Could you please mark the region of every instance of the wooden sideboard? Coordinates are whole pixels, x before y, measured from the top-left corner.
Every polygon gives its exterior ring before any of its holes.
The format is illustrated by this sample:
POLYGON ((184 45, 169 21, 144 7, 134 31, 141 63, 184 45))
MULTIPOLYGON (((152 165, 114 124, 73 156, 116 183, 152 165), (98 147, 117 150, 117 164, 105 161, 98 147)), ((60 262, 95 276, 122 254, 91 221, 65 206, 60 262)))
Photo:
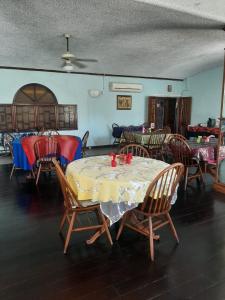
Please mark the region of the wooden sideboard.
POLYGON ((59 104, 53 105, 47 105, 15 104, 0 104, 0 132, 25 131, 35 130, 43 128, 48 129, 67 130, 74 129, 78 129, 77 122, 77 105, 63 105, 59 104))

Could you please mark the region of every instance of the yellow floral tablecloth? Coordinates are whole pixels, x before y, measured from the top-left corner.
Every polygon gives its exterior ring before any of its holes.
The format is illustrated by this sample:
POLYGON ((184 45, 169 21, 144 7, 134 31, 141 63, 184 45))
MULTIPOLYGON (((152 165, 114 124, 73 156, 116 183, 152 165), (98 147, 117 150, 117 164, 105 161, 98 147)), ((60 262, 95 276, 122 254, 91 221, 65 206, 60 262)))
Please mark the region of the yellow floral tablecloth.
POLYGON ((111 167, 111 157, 107 156, 96 156, 73 161, 67 167, 66 176, 70 184, 78 196, 79 201, 92 199, 93 202, 100 202, 101 208, 103 212, 110 220, 111 224, 119 220, 125 212, 135 207, 140 203, 143 202, 148 186, 152 181, 162 170, 169 165, 165 162, 149 158, 133 157, 131 164, 119 165, 118 163, 116 168, 111 167))
POLYGON ((130 165, 126 164, 122 165, 117 164, 117 167, 113 168, 111 166, 111 158, 108 156, 98 156, 81 159, 73 162, 68 165, 66 172, 66 176, 69 182, 78 196, 78 200, 83 200, 92 199, 93 201, 106 202, 111 201, 116 203, 121 202, 133 202, 138 203, 142 202, 148 187, 150 183, 158 173, 168 166, 167 163, 157 160, 147 158, 133 157, 132 161, 130 165))

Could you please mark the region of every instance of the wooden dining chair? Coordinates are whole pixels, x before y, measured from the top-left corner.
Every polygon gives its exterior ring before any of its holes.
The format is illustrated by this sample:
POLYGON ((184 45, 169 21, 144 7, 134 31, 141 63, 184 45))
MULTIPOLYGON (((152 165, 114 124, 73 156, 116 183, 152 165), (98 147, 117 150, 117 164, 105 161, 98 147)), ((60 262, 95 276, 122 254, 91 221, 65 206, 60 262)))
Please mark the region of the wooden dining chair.
POLYGON ((116 239, 118 240, 124 228, 127 227, 139 233, 148 237, 150 246, 150 257, 153 262, 154 258, 154 239, 159 239, 159 236, 155 234, 156 230, 168 225, 175 239, 179 244, 179 239, 174 225, 170 216, 169 212, 171 208, 171 202, 174 202, 176 195, 177 190, 182 174, 183 176, 184 167, 182 163, 176 163, 171 165, 158 174, 154 180, 150 184, 147 190, 143 203, 137 208, 127 212, 123 217, 118 231, 116 239))
POLYGON ((50 172, 54 169, 53 158, 58 158, 59 154, 59 147, 57 141, 52 137, 47 137, 45 138, 41 138, 35 142, 34 147, 36 159, 37 174, 36 177, 36 185, 38 185, 40 174, 42 172, 50 172))
POLYGON ((58 131, 54 129, 43 129, 39 131, 38 134, 40 136, 50 136, 48 137, 56 135, 60 135, 58 131))
POLYGON ((120 142, 120 141, 121 135, 120 137, 116 131, 118 128, 119 130, 119 125, 117 123, 113 123, 112 126, 112 135, 114 139, 113 144, 119 144, 120 142))
POLYGON ((166 133, 164 129, 160 129, 156 131, 151 133, 149 136, 149 140, 147 145, 146 146, 146 147, 148 150, 150 157, 153 158, 157 159, 159 158, 163 160, 164 160, 163 151, 164 142, 166 137, 166 133))
POLYGON ((183 140, 186 141, 187 141, 187 138, 184 136, 180 134, 171 134, 169 137, 167 142, 169 143, 170 139, 175 138, 177 138, 178 136, 178 138, 183 140))
POLYGON ((15 170, 20 169, 19 167, 18 169, 14 163, 14 158, 12 144, 8 142, 6 142, 5 145, 9 150, 10 151, 10 155, 12 160, 12 168, 10 174, 10 180, 12 179, 12 175, 13 175, 15 170))
POLYGON ((89 135, 89 131, 86 131, 82 138, 82 156, 85 157, 86 157, 87 143, 89 135))
POLYGON ((198 159, 199 158, 194 157, 192 153, 192 151, 189 145, 183 136, 177 135, 173 135, 170 139, 168 145, 173 156, 173 161, 175 162, 179 162, 183 164, 185 168, 184 177, 185 181, 184 188, 186 191, 188 181, 192 181, 194 179, 200 180, 200 182, 204 183, 203 175, 200 163, 198 159), (192 172, 194 168, 194 173, 190 173, 190 169, 192 172))
POLYGON ((94 203, 88 200, 86 201, 79 201, 75 192, 71 187, 64 174, 59 164, 55 158, 53 161, 62 192, 64 200, 64 206, 65 210, 60 225, 60 233, 64 227, 66 220, 68 224, 68 228, 65 241, 64 248, 64 255, 67 251, 68 246, 71 236, 72 232, 78 232, 92 230, 99 232, 98 237, 104 233, 106 233, 108 239, 111 246, 113 244, 111 236, 109 231, 107 222, 105 216, 102 214, 99 203, 94 203), (85 225, 86 226, 81 226, 80 222, 78 222, 78 216, 82 214, 82 215, 86 214, 87 220, 89 220, 89 226, 85 225), (88 216, 89 213, 95 213, 97 218, 99 224, 95 225, 92 225, 88 216))
POLYGON ((169 126, 165 126, 163 129, 166 134, 171 134, 171 128, 169 126))
POLYGON ((123 135, 125 145, 126 144, 130 144, 135 143, 135 139, 134 134, 130 131, 125 130, 124 132, 123 130, 123 135))
POLYGON ((150 157, 148 152, 147 149, 139 144, 129 144, 124 146, 120 149, 119 154, 125 154, 132 153, 133 156, 137 156, 149 158, 150 157))

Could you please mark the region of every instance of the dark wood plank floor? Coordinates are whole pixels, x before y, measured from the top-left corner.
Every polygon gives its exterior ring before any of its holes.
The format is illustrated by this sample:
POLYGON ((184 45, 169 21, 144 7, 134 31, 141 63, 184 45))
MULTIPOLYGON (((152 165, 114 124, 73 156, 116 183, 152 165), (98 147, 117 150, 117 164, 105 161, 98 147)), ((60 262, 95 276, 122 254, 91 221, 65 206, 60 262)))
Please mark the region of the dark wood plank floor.
MULTIPOLYGON (((94 299, 98 300, 109 299, 155 299, 159 300, 196 299, 206 299, 220 300, 225 299, 225 196, 211 191, 210 186, 200 189, 193 184, 193 188, 189 188, 186 194, 180 191, 178 199, 172 210, 172 215, 181 241, 177 247, 168 229, 161 230, 161 241, 155 244, 155 263, 150 262, 148 254, 148 242, 145 238, 127 230, 123 233, 119 242, 115 242, 112 248, 103 236, 94 245, 86 246, 85 239, 90 235, 87 233, 73 234, 68 254, 63 256, 63 241, 58 234, 58 227, 63 208, 62 198, 54 175, 50 178, 41 177, 39 190, 30 182, 26 181, 23 173, 19 172, 9 181, 10 165, 0 165, 0 299, 33 299, 80 299, 85 300, 94 299)), ((115 240, 116 225, 111 230, 112 235, 115 240)))

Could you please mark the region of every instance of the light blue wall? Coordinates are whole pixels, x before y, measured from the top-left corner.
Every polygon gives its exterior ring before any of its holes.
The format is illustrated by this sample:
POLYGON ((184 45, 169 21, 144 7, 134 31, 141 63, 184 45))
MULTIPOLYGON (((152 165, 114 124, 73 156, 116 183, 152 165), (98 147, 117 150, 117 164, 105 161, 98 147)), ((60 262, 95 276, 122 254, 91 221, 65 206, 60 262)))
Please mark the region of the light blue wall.
POLYGON ((72 74, 43 72, 30 71, 8 70, 0 69, 0 103, 12 103, 13 98, 17 90, 22 86, 29 83, 39 83, 45 85, 53 91, 57 98, 59 103, 64 104, 78 104, 78 130, 68 133, 82 136, 86 130, 90 131, 89 145, 105 145, 112 143, 111 126, 114 122, 120 125, 137 125, 141 124, 147 120, 147 96, 161 96, 174 97, 182 95, 185 89, 184 82, 178 81, 132 78, 126 77, 108 77, 72 74), (108 91, 109 82, 142 83, 144 88, 142 93, 117 93, 108 91), (132 95, 132 110, 123 111, 116 109, 116 96, 119 94, 132 95), (97 98, 90 97, 88 93, 88 89, 98 89, 103 90, 103 94, 97 98), (167 92, 167 84, 173 85, 173 92, 167 92))
POLYGON ((192 95, 192 115, 191 124, 195 125, 199 123, 206 123, 209 117, 214 118, 218 118, 220 113, 221 92, 222 88, 223 71, 223 67, 218 67, 195 75, 187 79, 187 90, 188 88, 187 94, 192 95))

